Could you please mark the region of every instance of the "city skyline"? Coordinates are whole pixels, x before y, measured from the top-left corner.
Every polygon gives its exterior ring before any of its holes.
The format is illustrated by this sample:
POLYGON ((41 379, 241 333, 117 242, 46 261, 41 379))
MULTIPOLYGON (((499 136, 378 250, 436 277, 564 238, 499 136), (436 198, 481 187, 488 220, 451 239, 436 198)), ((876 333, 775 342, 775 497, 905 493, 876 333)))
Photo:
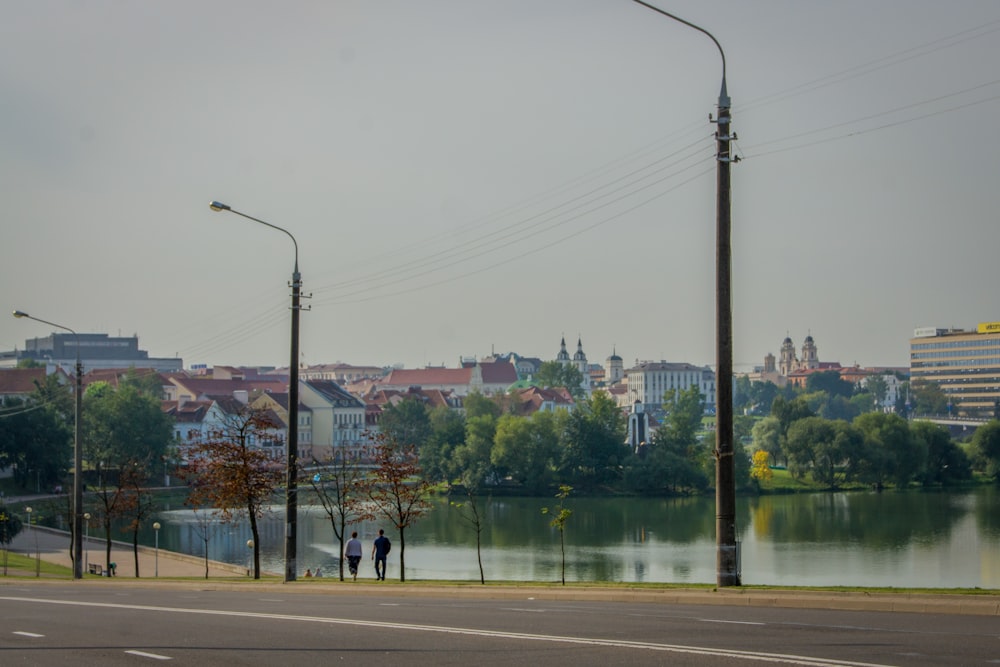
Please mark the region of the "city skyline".
MULTIPOLYGON (((192 364, 288 365, 288 298, 293 246, 277 232, 207 208, 212 199, 289 230, 297 238, 307 312, 301 313, 301 362, 426 366, 504 350, 554 356, 562 336, 573 349, 579 336, 592 364, 610 355, 715 366, 715 176, 713 124, 721 72, 719 54, 707 37, 627 0, 464 2, 196 3, 131 4, 53 2, 13 4, 6 12, 0 78, 6 100, 0 157, 5 218, 0 295, 7 306, 84 332, 139 334, 144 349, 192 364)), ((679 0, 658 5, 712 32, 725 50, 739 164, 732 166, 734 362, 737 372, 762 364, 788 334, 799 348, 806 335, 815 336, 821 359, 865 366, 907 366, 912 331, 923 326, 969 328, 1000 317, 986 270, 1000 241, 992 204, 994 138, 979 119, 997 108, 1000 4, 980 0, 813 3, 726 0, 711 5, 679 0)), ((0 349, 13 349, 50 329, 9 317, 0 318, 0 349)))

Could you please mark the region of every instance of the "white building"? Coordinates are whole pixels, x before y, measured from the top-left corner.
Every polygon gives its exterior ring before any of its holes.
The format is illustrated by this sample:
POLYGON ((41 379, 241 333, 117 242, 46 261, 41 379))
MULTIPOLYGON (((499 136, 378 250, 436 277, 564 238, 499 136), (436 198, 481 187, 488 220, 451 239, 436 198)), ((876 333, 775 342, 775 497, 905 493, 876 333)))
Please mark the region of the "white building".
POLYGON ((685 363, 677 363, 644 361, 625 371, 626 383, 628 388, 627 397, 629 404, 639 401, 646 412, 657 414, 661 412, 666 392, 670 390, 683 391, 695 385, 701 393, 706 410, 714 410, 716 401, 716 392, 715 373, 707 366, 700 367, 685 363))

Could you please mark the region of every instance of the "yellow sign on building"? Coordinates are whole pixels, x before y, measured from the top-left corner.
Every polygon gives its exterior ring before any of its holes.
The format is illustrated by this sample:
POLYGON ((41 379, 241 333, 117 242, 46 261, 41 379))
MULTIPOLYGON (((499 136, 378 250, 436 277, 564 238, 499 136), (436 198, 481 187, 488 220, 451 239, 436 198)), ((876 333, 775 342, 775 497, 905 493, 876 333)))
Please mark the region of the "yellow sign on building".
POLYGON ((982 334, 991 333, 1000 333, 1000 322, 988 322, 984 323, 978 323, 978 333, 982 334))

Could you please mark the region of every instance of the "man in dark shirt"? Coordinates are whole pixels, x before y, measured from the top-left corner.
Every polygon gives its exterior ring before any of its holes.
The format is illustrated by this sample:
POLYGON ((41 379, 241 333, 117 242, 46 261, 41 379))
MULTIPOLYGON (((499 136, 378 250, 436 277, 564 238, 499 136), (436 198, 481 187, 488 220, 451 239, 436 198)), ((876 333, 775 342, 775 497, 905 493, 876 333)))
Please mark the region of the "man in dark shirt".
POLYGON ((386 569, 386 559, 391 547, 391 543, 389 539, 384 536, 384 530, 380 529, 379 535, 374 541, 372 554, 372 558, 375 563, 376 576, 377 580, 384 580, 386 569))

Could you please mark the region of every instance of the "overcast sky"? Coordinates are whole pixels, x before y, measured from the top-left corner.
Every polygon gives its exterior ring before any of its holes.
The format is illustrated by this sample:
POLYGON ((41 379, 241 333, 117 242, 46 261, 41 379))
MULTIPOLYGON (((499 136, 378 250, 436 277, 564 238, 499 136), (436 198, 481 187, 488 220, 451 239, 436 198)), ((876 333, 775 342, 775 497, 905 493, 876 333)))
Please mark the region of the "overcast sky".
MULTIPOLYGON (((721 78, 720 53, 706 36, 628 0, 331 0, 323 2, 3 0, 0 4, 0 303, 84 332, 135 335, 152 356, 180 356, 190 364, 287 364, 293 246, 287 236, 235 215, 210 211, 213 198, 293 233, 312 310, 301 315, 302 362, 455 366, 460 357, 510 351, 551 360, 564 334, 572 354, 579 335, 590 361, 600 363, 615 350, 629 365, 638 358, 715 365, 715 173, 713 124, 721 78)), ((725 50, 739 162, 732 170, 735 370, 748 370, 790 335, 798 349, 811 332, 822 360, 865 365, 908 365, 908 340, 917 326, 970 326, 1000 318, 996 271, 1000 232, 997 222, 1000 4, 994 0, 785 0, 662 1, 659 5, 712 32, 725 50)), ((13 350, 51 327, 0 316, 0 349, 13 350)))

